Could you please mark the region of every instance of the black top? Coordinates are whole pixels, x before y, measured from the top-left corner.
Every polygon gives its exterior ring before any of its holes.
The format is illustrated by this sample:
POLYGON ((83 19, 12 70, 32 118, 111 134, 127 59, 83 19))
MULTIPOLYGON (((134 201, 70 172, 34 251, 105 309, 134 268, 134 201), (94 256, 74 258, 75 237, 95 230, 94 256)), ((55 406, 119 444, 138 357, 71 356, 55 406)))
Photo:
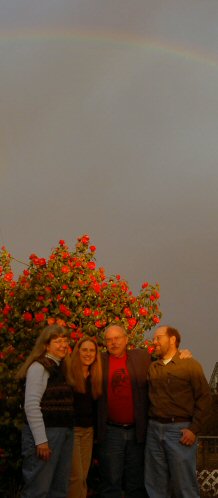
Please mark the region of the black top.
POLYGON ((94 425, 94 401, 92 396, 91 383, 91 379, 89 375, 85 381, 86 385, 86 392, 82 393, 74 391, 74 398, 75 420, 75 426, 80 427, 90 427, 94 425))

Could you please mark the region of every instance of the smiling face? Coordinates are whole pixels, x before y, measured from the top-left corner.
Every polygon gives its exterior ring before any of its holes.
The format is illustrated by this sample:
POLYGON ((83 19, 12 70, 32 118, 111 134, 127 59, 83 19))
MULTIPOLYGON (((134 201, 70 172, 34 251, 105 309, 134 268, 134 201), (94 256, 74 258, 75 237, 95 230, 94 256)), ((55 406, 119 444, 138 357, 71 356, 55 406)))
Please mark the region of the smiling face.
POLYGON ((59 360, 60 360, 64 359, 68 351, 69 343, 67 337, 56 337, 58 338, 51 339, 46 348, 47 353, 48 353, 53 356, 59 360))
POLYGON ((79 349, 79 352, 81 364, 83 366, 91 366, 94 362, 96 359, 96 348, 95 344, 91 341, 88 340, 83 342, 82 343, 79 349))
POLYGON ((154 336, 153 341, 156 355, 164 359, 166 359, 170 357, 175 354, 176 350, 175 341, 175 336, 169 336, 167 332, 167 327, 159 327, 155 333, 154 336))
POLYGON ((108 328, 105 335, 105 339, 107 347, 108 352, 114 356, 118 358, 124 356, 126 352, 126 347, 128 342, 128 338, 124 331, 121 327, 115 325, 108 328))

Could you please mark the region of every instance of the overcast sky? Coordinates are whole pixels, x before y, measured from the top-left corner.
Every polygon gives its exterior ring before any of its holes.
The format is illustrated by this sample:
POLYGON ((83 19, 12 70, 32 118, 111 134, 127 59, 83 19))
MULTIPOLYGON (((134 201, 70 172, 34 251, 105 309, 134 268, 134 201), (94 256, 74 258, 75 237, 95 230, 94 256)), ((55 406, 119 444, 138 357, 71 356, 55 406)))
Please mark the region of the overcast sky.
MULTIPOLYGON (((132 291, 138 294, 142 281, 159 282, 161 287, 162 324, 171 324, 181 330, 183 347, 188 347, 202 364, 208 380, 218 358, 217 312, 218 308, 218 141, 217 137, 218 107, 218 0, 212 0, 54 0, 1 0, 0 7, 0 241, 18 259, 27 261, 32 251, 45 258, 62 238, 73 248, 78 236, 86 232, 97 247, 97 264, 105 266, 107 275, 119 273, 128 281, 132 291)), ((16 271, 24 270, 21 265, 16 271)))

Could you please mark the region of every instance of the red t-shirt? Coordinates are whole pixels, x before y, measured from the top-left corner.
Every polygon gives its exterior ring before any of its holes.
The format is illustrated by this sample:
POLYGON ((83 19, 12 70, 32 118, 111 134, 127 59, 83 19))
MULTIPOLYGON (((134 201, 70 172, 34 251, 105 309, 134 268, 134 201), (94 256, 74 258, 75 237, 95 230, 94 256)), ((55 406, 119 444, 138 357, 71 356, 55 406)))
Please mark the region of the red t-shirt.
POLYGON ((109 368, 108 391, 108 420, 114 423, 121 424, 130 424, 134 423, 134 410, 132 388, 131 382, 129 374, 126 363, 127 355, 120 358, 117 358, 111 355, 109 357, 109 368))

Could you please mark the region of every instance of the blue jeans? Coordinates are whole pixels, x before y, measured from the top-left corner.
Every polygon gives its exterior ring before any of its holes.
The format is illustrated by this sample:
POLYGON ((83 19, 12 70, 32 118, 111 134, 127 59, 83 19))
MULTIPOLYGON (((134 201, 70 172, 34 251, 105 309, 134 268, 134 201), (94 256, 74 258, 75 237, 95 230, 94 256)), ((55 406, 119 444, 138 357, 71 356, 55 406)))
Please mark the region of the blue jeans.
POLYGON ((173 495, 177 498, 200 498, 196 474, 196 459, 197 441, 191 446, 186 446, 180 443, 181 433, 181 428, 188 428, 190 424, 189 422, 163 424, 150 419, 148 426, 145 453, 145 486, 150 498, 167 498, 171 496, 170 490, 173 491, 173 495))
POLYGON ((145 498, 146 494, 143 481, 144 467, 144 443, 137 443, 135 432, 135 428, 128 429, 107 425, 107 433, 104 442, 99 445, 99 460, 100 482, 100 494, 101 498, 121 498, 123 495, 122 490, 124 489, 126 498, 145 498))
POLYGON ((51 451, 51 458, 47 461, 40 459, 36 454, 35 443, 32 434, 28 425, 25 425, 22 432, 22 444, 23 470, 24 486, 21 494, 21 498, 66 498, 72 459, 73 439, 73 430, 68 428, 46 428, 46 433, 51 451))

